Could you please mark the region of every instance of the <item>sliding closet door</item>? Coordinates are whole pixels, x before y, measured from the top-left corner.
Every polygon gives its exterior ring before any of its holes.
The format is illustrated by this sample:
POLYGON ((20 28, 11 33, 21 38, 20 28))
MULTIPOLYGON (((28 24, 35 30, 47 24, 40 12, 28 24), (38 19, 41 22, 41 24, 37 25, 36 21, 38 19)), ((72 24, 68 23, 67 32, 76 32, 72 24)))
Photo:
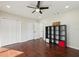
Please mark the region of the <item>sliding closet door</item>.
POLYGON ((1 46, 3 46, 16 43, 20 41, 21 39, 21 29, 20 31, 21 26, 20 21, 16 20, 6 19, 0 19, 0 34, 1 46))
POLYGON ((0 38, 1 46, 3 46, 16 43, 28 41, 30 40, 39 38, 40 36, 39 31, 40 33, 39 29, 40 31, 39 23, 38 23, 34 21, 20 20, 19 20, 11 19, 13 20, 9 19, 0 19, 0 38))

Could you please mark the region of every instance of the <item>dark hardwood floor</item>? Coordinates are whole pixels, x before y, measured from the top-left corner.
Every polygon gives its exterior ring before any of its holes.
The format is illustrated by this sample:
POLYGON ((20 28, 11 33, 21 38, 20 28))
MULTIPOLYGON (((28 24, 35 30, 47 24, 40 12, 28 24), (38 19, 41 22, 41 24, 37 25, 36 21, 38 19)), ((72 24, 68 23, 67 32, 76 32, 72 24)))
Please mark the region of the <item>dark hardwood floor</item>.
POLYGON ((26 42, 18 43, 10 45, 4 46, 4 48, 14 49, 15 50, 25 52, 19 55, 16 56, 19 57, 17 56, 21 57, 79 57, 79 50, 77 50, 70 48, 65 48, 57 47, 56 45, 56 47, 52 45, 47 43, 43 40, 42 39, 39 39, 35 40, 31 40, 26 42))

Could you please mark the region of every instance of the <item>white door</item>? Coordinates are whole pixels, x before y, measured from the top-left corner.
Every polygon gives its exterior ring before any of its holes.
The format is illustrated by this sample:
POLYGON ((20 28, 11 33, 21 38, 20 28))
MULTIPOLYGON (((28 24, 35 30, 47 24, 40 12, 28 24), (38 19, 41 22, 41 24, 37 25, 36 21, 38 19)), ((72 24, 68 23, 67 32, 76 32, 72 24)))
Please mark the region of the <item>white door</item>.
POLYGON ((21 27, 22 27, 21 32, 21 38, 22 40, 20 41, 26 41, 34 39, 33 38, 33 23, 25 21, 23 21, 21 27))
POLYGON ((5 46, 6 45, 16 43, 20 41, 21 40, 20 36, 21 38, 21 29, 20 31, 21 26, 19 21, 15 20, 11 19, 13 20, 9 19, 0 19, 0 34, 1 46, 5 46))
POLYGON ((35 23, 33 23, 33 38, 36 39, 40 38, 40 34, 39 33, 40 31, 39 27, 40 29, 39 24, 38 22, 35 23))

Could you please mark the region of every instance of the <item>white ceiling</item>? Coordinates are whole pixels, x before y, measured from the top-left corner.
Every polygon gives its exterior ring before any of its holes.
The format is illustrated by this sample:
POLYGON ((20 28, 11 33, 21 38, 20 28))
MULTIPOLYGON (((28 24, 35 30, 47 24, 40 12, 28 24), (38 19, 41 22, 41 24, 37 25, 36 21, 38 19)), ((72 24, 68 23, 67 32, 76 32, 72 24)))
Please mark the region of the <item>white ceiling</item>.
POLYGON ((35 9, 28 8, 25 6, 36 6, 37 2, 38 1, 0 1, 0 10, 10 13, 18 15, 25 17, 37 19, 46 18, 50 17, 55 18, 59 16, 61 14, 65 12, 69 11, 73 9, 79 8, 79 2, 77 1, 41 1, 41 6, 48 6, 49 8, 50 9, 42 10, 43 14, 40 14, 36 12, 34 13, 31 12, 35 9), (6 5, 10 5, 12 7, 10 8, 6 8, 6 5), (66 5, 70 6, 70 7, 66 9, 65 7, 66 5))

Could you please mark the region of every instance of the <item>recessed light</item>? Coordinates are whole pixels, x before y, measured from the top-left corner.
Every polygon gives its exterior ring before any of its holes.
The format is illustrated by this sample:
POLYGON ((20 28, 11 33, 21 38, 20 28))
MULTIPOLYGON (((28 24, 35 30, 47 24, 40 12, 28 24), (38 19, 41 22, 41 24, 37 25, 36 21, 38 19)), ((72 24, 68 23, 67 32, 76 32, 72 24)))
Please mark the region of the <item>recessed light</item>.
POLYGON ((7 8, 10 8, 12 6, 6 5, 7 8))
POLYGON ((69 6, 65 6, 65 8, 69 8, 69 6))

